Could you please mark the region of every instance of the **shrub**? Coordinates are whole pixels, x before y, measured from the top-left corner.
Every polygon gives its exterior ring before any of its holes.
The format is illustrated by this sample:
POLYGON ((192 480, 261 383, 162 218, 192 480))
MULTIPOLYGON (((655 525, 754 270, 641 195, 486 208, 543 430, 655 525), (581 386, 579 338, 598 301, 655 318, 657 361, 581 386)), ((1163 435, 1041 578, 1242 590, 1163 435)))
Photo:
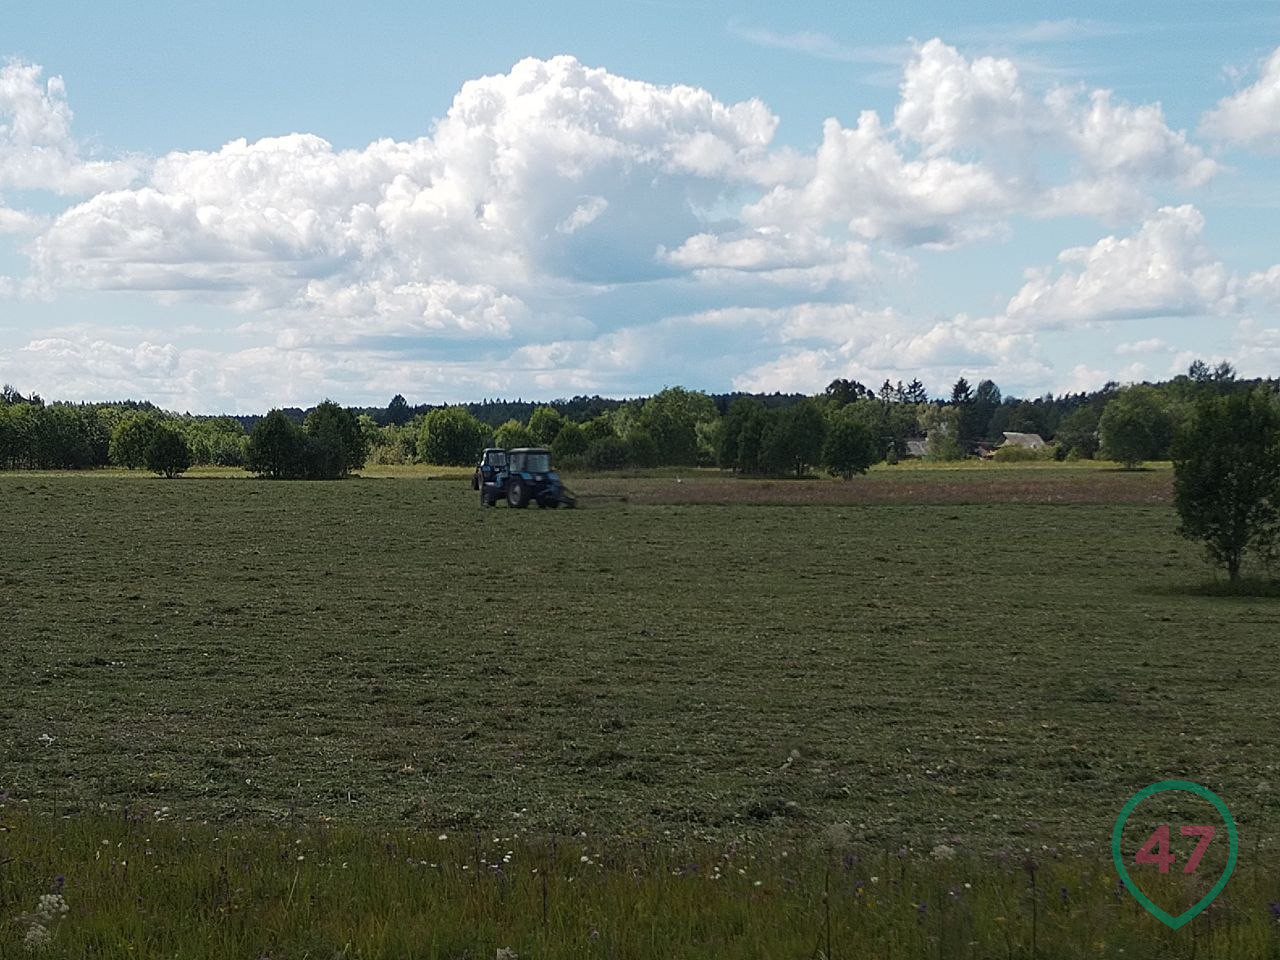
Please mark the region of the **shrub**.
POLYGON ((626 443, 619 437, 602 437, 591 442, 587 448, 585 456, 585 461, 587 466, 594 469, 620 469, 627 464, 630 452, 626 443))
POLYGON ((148 470, 170 479, 174 478, 190 468, 192 461, 191 449, 183 433, 178 429, 168 424, 160 424, 153 433, 145 455, 145 463, 148 470))
POLYGON ((109 459, 114 465, 134 469, 146 466, 147 453, 161 421, 155 414, 142 412, 130 412, 123 417, 112 432, 109 444, 109 459))
POLYGON ((1011 444, 1007 444, 995 450, 992 457, 993 461, 1004 463, 1039 462, 1055 459, 1055 448, 1049 445, 1036 449, 1030 447, 1011 444))
POLYGON ((490 428, 478 420, 463 407, 454 406, 432 410, 423 420, 418 436, 417 449, 418 458, 425 462, 441 465, 464 466, 474 465, 491 434, 490 428))

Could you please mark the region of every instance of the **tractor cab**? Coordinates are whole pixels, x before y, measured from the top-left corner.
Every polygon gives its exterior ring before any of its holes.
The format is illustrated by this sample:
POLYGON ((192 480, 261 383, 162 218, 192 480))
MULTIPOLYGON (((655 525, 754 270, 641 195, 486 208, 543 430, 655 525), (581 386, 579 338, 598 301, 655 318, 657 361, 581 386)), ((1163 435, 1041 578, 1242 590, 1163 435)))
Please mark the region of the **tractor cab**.
POLYGON ((472 490, 480 490, 484 483, 493 481, 499 471, 505 468, 507 464, 507 451, 500 448, 486 448, 483 452, 472 479, 472 490))
POLYGON ((545 508, 556 508, 563 504, 569 507, 576 506, 576 500, 564 487, 557 472, 552 468, 550 452, 545 448, 518 448, 506 451, 504 464, 496 470, 492 479, 480 483, 481 503, 486 506, 494 506, 498 499, 505 498, 511 507, 522 508, 532 501, 545 508))

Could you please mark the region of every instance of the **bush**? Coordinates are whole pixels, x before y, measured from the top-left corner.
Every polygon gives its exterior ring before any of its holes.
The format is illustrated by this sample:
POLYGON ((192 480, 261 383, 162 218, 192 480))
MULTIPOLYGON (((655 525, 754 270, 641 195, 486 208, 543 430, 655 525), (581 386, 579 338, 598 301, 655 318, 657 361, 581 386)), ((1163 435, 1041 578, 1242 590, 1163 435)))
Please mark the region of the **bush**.
POLYGON ((153 433, 145 455, 145 462, 148 470, 170 479, 175 478, 190 468, 192 461, 191 449, 183 433, 175 427, 168 424, 159 424, 153 433))
POLYGON ((249 439, 246 457, 246 469, 259 475, 275 479, 300 478, 306 474, 305 455, 306 440, 301 428, 281 410, 275 408, 256 424, 249 439))
POLYGON ((160 419, 154 413, 132 412, 123 417, 112 432, 109 447, 109 459, 114 465, 134 469, 145 467, 147 454, 154 436, 160 425, 160 419))
POLYGON ((995 450, 992 457, 995 462, 1006 463, 1041 462, 1055 459, 1055 448, 1049 444, 1036 450, 1030 447, 1011 444, 1007 444, 995 450))
POLYGON ((478 420, 463 407, 454 406, 432 410, 423 420, 418 437, 417 448, 418 458, 422 461, 438 465, 471 466, 477 461, 491 434, 490 428, 478 420))
POLYGON ((628 463, 630 452, 626 443, 621 438, 615 437, 603 437, 592 441, 587 448, 584 460, 587 466, 593 469, 620 469, 628 463))
POLYGON ((530 429, 516 419, 510 419, 498 427, 494 436, 494 446, 504 449, 510 449, 535 446, 535 439, 530 429))
POLYGON ((569 421, 562 424, 551 446, 552 457, 555 462, 563 465, 580 459, 585 455, 588 445, 588 440, 581 426, 574 422, 569 421))

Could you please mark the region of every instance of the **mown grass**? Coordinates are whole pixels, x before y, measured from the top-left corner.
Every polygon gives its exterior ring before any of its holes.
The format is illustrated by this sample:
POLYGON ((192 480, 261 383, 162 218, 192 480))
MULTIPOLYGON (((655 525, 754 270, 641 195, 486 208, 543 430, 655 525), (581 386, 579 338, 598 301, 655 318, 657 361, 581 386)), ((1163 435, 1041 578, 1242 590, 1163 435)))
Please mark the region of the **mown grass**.
MULTIPOLYGON (((1113 881, 1104 848, 1117 810, 1138 787, 1169 777, 1205 782, 1227 801, 1241 830, 1241 866, 1227 893, 1240 907, 1213 956, 1271 943, 1266 903, 1280 888, 1264 866, 1275 854, 1280 610, 1269 598, 1204 595, 1207 570, 1162 501, 1106 502, 1107 489, 1078 479, 1104 471, 1034 465, 947 473, 935 469, 791 486, 802 491, 965 475, 965 499, 807 505, 637 505, 697 483, 733 488, 743 481, 713 477, 580 479, 588 493, 630 484, 631 503, 606 511, 481 510, 463 471, 310 485, 197 475, 173 483, 130 475, 0 475, 0 783, 21 825, 0 840, 6 915, 25 910, 55 874, 87 869, 90 834, 141 825, 100 819, 101 808, 180 822, 147 833, 166 868, 136 894, 151 912, 134 922, 135 899, 109 912, 107 879, 84 884, 65 928, 92 929, 86 910, 156 956, 247 956, 246 943, 196 923, 208 951, 144 939, 169 915, 212 902, 180 877, 213 875, 213 846, 241 837, 244 936, 268 937, 267 955, 360 956, 478 955, 504 945, 538 956, 717 955, 804 955, 814 950, 813 893, 827 874, 827 837, 866 860, 907 848, 894 922, 879 953, 854 950, 864 914, 833 920, 846 956, 1028 956, 1029 944, 992 926, 1023 930, 1025 916, 1009 912, 1027 877, 990 859, 998 850, 1055 848, 1071 868, 1061 885, 1089 890, 1113 881), (516 837, 518 859, 536 859, 545 838, 587 835, 593 850, 620 866, 564 915, 577 933, 544 930, 525 893, 511 894, 510 931, 452 926, 467 887, 415 887, 399 867, 376 871, 382 835, 516 837), (919 859, 940 843, 956 848, 976 887, 1004 891, 1003 913, 972 897, 973 952, 958 952, 907 909, 939 869, 919 859), (756 877, 775 899, 704 900, 689 876, 667 879, 668 856, 708 863, 730 845, 772 864, 788 849, 807 866, 756 877), (273 850, 296 841, 347 844, 349 866, 377 874, 345 913, 336 905, 347 888, 252 850, 273 850), (1001 503, 984 475, 1045 484, 1031 501, 1001 503), (295 873, 318 911, 295 922, 278 902, 295 873), (578 937, 589 918, 616 925, 609 950, 578 937), (683 933, 647 917, 686 896, 683 933), (407 948, 428 926, 451 931, 432 948, 407 948), (652 880, 640 900, 622 900, 637 871, 652 880), (1088 491, 1071 503, 1051 493, 1060 482, 1088 491)), ((1037 942, 1040 957, 1087 955, 1084 923, 1132 957, 1162 929, 1122 900, 1037 942)), ((1047 912, 1057 889, 1041 885, 1047 912)))

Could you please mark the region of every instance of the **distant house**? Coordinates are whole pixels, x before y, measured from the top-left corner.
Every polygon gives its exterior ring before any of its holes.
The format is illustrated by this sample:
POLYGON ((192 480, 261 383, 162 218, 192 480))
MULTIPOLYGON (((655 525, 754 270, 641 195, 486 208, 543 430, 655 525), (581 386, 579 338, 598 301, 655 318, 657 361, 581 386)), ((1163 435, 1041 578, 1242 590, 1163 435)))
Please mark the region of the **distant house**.
POLYGON ((906 442, 906 456, 914 458, 923 458, 927 456, 927 441, 924 439, 908 439, 906 442))
POLYGON ((1011 446, 1022 447, 1034 450, 1040 450, 1047 446, 1046 442, 1036 433, 1007 432, 1003 432, 1004 440, 1000 446, 1011 446))

